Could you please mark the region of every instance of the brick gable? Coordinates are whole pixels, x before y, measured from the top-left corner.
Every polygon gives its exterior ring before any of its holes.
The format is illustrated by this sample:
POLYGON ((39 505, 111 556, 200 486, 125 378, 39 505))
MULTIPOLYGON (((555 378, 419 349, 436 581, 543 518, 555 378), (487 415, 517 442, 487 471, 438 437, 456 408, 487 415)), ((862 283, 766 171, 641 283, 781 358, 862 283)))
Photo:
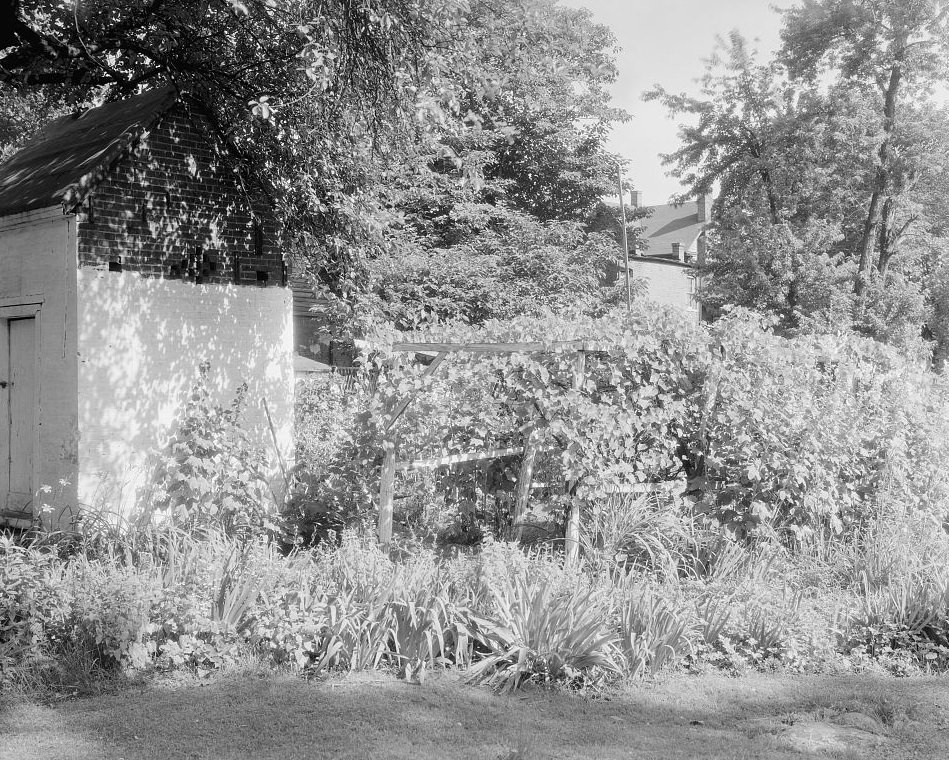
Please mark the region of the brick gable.
POLYGON ((275 216, 262 194, 247 187, 202 127, 202 119, 179 102, 138 142, 134 149, 111 168, 83 204, 78 243, 79 266, 137 272, 145 276, 208 283, 268 286, 286 284, 275 216))

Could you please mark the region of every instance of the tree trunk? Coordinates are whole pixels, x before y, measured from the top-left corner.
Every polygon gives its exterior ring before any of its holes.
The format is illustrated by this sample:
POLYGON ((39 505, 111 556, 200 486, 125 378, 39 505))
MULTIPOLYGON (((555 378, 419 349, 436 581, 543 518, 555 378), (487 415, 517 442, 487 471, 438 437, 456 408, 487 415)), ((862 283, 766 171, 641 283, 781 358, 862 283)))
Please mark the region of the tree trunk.
POLYGON ((894 226, 896 208, 893 197, 888 197, 884 203, 881 218, 879 241, 879 253, 876 267, 881 278, 884 279, 887 273, 889 263, 895 252, 897 240, 897 233, 894 226))
POLYGON ((774 189, 771 177, 770 172, 767 168, 760 168, 760 175, 765 188, 768 201, 771 224, 776 226, 780 223, 780 219, 777 198, 774 189))
POLYGON ((865 293, 871 265, 871 253, 876 242, 881 210, 881 203, 886 194, 889 181, 889 164, 891 148, 891 142, 896 120, 896 104, 902 77, 902 49, 892 67, 885 94, 884 111, 884 137, 878 152, 879 163, 874 181, 873 189, 864 227, 860 248, 860 258, 857 276, 854 286, 854 292, 859 297, 865 293))

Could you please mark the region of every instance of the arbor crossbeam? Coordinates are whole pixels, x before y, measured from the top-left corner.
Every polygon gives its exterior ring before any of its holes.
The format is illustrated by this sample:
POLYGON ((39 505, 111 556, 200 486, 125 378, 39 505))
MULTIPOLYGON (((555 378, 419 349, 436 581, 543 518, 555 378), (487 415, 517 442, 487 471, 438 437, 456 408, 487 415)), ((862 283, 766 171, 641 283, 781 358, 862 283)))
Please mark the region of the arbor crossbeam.
POLYGON ((518 343, 424 343, 402 342, 392 344, 391 349, 396 352, 431 353, 431 352, 489 354, 526 353, 553 353, 573 351, 592 352, 608 350, 604 344, 582 340, 532 342, 518 343))
POLYGON ((395 465, 395 471, 431 469, 469 462, 486 460, 522 454, 524 450, 523 446, 512 447, 444 455, 436 458, 398 461, 395 465))

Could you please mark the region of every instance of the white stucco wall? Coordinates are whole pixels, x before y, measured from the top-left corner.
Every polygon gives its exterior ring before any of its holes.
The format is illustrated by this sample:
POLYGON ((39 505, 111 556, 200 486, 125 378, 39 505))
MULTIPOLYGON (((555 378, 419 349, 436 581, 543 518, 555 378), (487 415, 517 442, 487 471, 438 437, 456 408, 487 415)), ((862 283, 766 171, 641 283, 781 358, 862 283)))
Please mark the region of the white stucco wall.
POLYGON ((271 473, 275 490, 281 490, 275 450, 261 399, 267 400, 284 460, 292 461, 293 380, 291 291, 287 288, 204 284, 144 277, 136 273, 83 268, 78 270, 79 312, 79 500, 86 504, 99 504, 124 512, 133 505, 153 463, 152 457, 167 443, 204 359, 211 363, 211 384, 220 401, 229 403, 242 381, 249 385, 246 423, 256 442, 266 450, 273 464, 271 473))
POLYGON ((76 322, 76 220, 74 216, 65 216, 60 207, 0 218, 0 319, 6 314, 14 314, 26 304, 38 304, 36 327, 38 361, 35 399, 37 404, 33 466, 34 493, 46 485, 52 492, 38 494, 32 506, 37 515, 44 503, 57 510, 44 516, 49 524, 57 524, 66 506, 75 504, 76 476, 77 369, 75 360, 77 347, 76 322))
POLYGON ((651 261, 646 257, 630 257, 630 273, 632 277, 647 283, 644 297, 659 304, 672 306, 683 311, 698 322, 701 313, 697 302, 690 295, 690 279, 695 276, 693 269, 670 262, 651 261))

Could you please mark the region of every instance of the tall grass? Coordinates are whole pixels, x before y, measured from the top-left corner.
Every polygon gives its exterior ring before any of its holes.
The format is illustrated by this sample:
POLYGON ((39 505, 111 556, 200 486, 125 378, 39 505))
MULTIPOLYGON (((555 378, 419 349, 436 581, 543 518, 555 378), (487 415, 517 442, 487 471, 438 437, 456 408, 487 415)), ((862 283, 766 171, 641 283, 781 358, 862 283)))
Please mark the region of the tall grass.
POLYGON ((626 673, 633 678, 649 674, 655 675, 665 666, 694 651, 694 645, 700 632, 696 615, 685 608, 677 608, 668 600, 662 598, 657 591, 647 588, 629 589, 622 600, 619 613, 619 639, 621 648, 626 660, 626 673))
POLYGON ((691 530, 691 525, 679 503, 673 498, 656 494, 642 495, 623 494, 608 497, 590 509, 581 536, 581 545, 588 565, 596 571, 617 570, 624 572, 648 572, 674 578, 691 530))
POLYGON ((469 617, 471 636, 487 651, 468 670, 468 682, 490 685, 498 690, 513 690, 528 680, 582 682, 599 683, 607 674, 622 672, 615 636, 608 628, 610 601, 601 594, 578 586, 570 595, 557 595, 548 579, 534 578, 524 573, 516 573, 507 578, 493 590, 496 614, 494 618, 469 617))
POLYGON ((418 545, 387 554, 372 537, 349 532, 312 550, 283 553, 265 538, 242 542, 214 530, 195 536, 174 528, 148 527, 128 534, 96 532, 92 541, 74 536, 67 546, 49 539, 26 548, 6 541, 0 548, 0 660, 8 683, 12 673, 24 683, 42 672, 60 681, 94 679, 97 673, 132 668, 214 668, 250 654, 261 661, 318 676, 326 671, 388 667, 415 681, 437 667, 465 667, 469 681, 505 691, 529 682, 599 686, 618 678, 647 678, 679 663, 763 667, 768 664, 816 670, 834 656, 885 659, 897 652, 926 669, 949 666, 949 542, 940 527, 921 515, 883 513, 844 540, 799 548, 797 555, 770 543, 741 544, 717 532, 699 530, 659 502, 625 498, 611 501, 591 526, 581 564, 567 567, 558 548, 487 541, 479 550, 443 555, 418 545))

